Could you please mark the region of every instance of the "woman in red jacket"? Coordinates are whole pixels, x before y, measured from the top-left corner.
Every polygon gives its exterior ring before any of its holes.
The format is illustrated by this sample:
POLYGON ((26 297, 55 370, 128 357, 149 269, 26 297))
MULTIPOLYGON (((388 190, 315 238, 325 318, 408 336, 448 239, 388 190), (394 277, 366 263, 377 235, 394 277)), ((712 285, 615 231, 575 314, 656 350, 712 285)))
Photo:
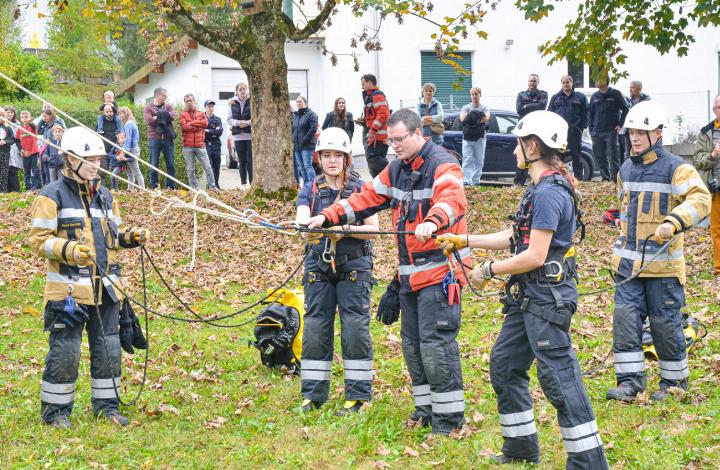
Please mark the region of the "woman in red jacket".
POLYGON ((24 110, 20 113, 21 123, 21 129, 16 130, 15 139, 23 160, 24 178, 25 186, 26 190, 39 190, 42 186, 39 167, 38 165, 39 149, 36 136, 37 132, 37 127, 33 124, 31 115, 29 111, 24 110))

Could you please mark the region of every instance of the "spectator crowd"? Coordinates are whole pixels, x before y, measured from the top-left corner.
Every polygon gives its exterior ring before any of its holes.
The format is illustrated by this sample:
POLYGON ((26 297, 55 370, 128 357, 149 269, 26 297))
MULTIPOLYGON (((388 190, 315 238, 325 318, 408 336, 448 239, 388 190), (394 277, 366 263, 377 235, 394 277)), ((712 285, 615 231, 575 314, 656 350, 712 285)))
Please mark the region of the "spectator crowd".
MULTIPOLYGON (((201 110, 194 95, 185 94, 183 111, 177 115, 165 89, 155 88, 153 98, 144 108, 142 117, 146 125, 150 164, 158 169, 162 153, 166 175, 175 178, 175 118, 179 120, 182 135, 180 140, 189 186, 198 187, 195 162, 199 163, 209 189, 220 189, 221 139, 227 124, 228 169, 238 169, 242 187, 251 184, 253 179, 251 100, 247 83, 238 83, 224 120, 215 114, 215 100, 205 100, 201 110)), ((551 96, 541 88, 539 74, 530 74, 525 90, 519 92, 516 99, 516 112, 521 118, 534 111, 547 109, 561 116, 568 123, 567 149, 573 172, 578 179, 591 179, 592 175, 585 175, 581 155, 582 134, 587 130, 592 140, 594 166, 601 180, 615 182, 622 162, 632 154, 629 135, 623 126, 629 110, 639 103, 650 100, 639 80, 631 81, 627 97, 601 79, 597 84, 597 90, 589 98, 574 88, 573 78, 569 75, 561 76, 559 91, 551 96)), ((387 121, 391 113, 388 100, 373 74, 364 74, 360 81, 363 103, 362 115, 356 119, 348 109, 345 97, 335 99, 333 109, 325 114, 322 124, 304 96, 298 96, 291 116, 294 174, 299 187, 315 178, 319 166, 315 149, 320 131, 332 127, 342 128, 352 141, 357 126, 362 127, 362 140, 370 176, 375 177, 387 166, 389 148, 403 143, 388 140, 387 121)), ((21 171, 25 190, 34 191, 60 178, 65 156, 58 150, 66 125, 47 102, 38 117, 9 105, 0 109, 0 193, 21 191, 20 177, 21 171)), ((144 189, 145 180, 136 156, 140 153, 140 132, 131 108, 118 106, 114 93, 108 89, 104 94, 97 118, 96 131, 105 138, 105 154, 100 163, 102 168, 144 189)), ((462 132, 462 166, 465 186, 481 185, 485 158, 486 135, 491 116, 490 108, 481 102, 482 90, 478 87, 471 87, 468 103, 461 108, 457 121, 462 132)), ((714 244, 715 274, 720 273, 720 111, 720 97, 716 97, 712 108, 716 118, 702 128, 697 139, 695 165, 707 173, 707 185, 713 194, 711 229, 714 244)), ((434 83, 424 83, 414 111, 420 116, 423 136, 439 145, 443 144, 445 114, 442 103, 435 96, 437 89, 434 83)), ((515 185, 525 185, 528 170, 517 169, 514 180, 515 185)), ((150 169, 148 187, 157 189, 159 182, 158 170, 150 169)), ((106 185, 118 190, 118 181, 103 174, 106 185)), ((166 179, 168 189, 176 188, 172 179, 166 179)))

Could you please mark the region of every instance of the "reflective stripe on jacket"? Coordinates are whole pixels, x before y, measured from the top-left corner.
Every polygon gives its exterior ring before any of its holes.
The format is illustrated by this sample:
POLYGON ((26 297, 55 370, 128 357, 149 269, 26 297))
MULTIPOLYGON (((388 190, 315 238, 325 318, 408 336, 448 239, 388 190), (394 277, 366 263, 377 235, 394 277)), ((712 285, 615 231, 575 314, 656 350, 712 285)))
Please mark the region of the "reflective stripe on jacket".
POLYGON ((670 221, 679 231, 695 225, 709 214, 711 202, 710 193, 693 166, 686 163, 684 159, 663 149, 661 140, 653 147, 643 154, 629 157, 623 164, 618 175, 618 199, 620 203, 621 233, 613 248, 613 265, 619 274, 628 277, 639 270, 642 261, 643 245, 645 244, 645 268, 639 277, 677 277, 681 283, 685 284, 684 235, 679 234, 666 251, 657 254, 662 245, 652 238, 645 243, 645 239, 654 233, 660 224, 670 221))
MULTIPOLYGON (((391 208, 393 225, 397 230, 414 232, 417 225, 429 221, 439 226, 436 234, 448 233, 467 234, 467 226, 465 218, 467 203, 463 187, 463 175, 458 161, 442 147, 427 140, 417 156, 407 162, 396 159, 371 181, 364 184, 361 192, 352 194, 348 199, 339 201, 321 212, 327 219, 326 226, 350 224, 368 217, 384 209, 391 208)), ((417 291, 427 286, 440 283, 449 270, 447 258, 432 239, 421 244, 413 235, 397 235, 400 277, 404 287, 417 291)), ((467 284, 457 263, 455 273, 460 283, 467 284)), ((470 264, 470 250, 462 250, 461 255, 466 264, 470 264)))
POLYGON ((377 88, 363 92, 364 106, 364 114, 366 126, 369 132, 375 132, 377 142, 385 142, 387 138, 387 121, 390 116, 389 106, 385 94, 377 88))
POLYGON ((124 297, 122 293, 113 289, 111 281, 125 289, 116 259, 116 253, 119 248, 131 248, 139 246, 131 239, 131 230, 118 230, 122 222, 118 206, 110 191, 96 183, 82 184, 63 174, 61 179, 46 185, 33 202, 30 238, 28 243, 37 255, 47 259, 47 273, 45 289, 45 301, 65 299, 70 285, 73 296, 78 303, 91 305, 95 302, 93 288, 97 289, 98 303, 102 303, 99 272, 95 266, 79 267, 73 264, 73 250, 80 244, 91 247, 93 257, 100 262, 101 258, 105 258, 103 269, 109 276, 101 279, 113 301, 121 301, 124 297), (97 240, 93 233, 94 224, 96 233, 102 230, 104 240, 97 240))

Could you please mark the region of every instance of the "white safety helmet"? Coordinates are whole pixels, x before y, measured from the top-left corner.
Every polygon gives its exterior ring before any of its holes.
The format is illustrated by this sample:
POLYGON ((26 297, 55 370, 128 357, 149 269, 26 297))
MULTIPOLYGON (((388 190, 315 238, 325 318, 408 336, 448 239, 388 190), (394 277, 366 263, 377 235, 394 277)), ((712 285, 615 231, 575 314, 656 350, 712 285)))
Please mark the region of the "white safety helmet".
POLYGON ((104 143, 102 139, 98 134, 80 126, 67 129, 64 133, 61 140, 60 147, 65 154, 71 153, 80 157, 102 156, 106 154, 104 143))
POLYGON ((316 151, 320 152, 324 150, 333 150, 340 151, 347 154, 352 154, 351 142, 349 136, 343 129, 336 127, 329 127, 321 132, 316 147, 316 151))
POLYGON ((563 151, 567 150, 567 141, 568 125, 564 118, 557 114, 550 111, 541 110, 532 112, 523 117, 517 124, 512 133, 519 137, 524 137, 532 135, 536 136, 546 145, 551 148, 563 151))
POLYGON ((628 129, 633 129, 649 131, 654 130, 665 124, 666 118, 666 113, 662 106, 659 102, 650 100, 641 102, 632 107, 628 113, 625 120, 624 127, 628 129))

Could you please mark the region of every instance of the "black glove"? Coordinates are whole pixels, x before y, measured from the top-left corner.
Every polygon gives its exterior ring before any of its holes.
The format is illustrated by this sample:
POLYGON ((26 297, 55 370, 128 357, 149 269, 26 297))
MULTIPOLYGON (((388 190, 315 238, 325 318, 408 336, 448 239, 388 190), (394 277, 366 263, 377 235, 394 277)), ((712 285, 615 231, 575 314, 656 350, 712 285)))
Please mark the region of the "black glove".
POLYGON ((134 354, 134 348, 143 349, 147 349, 148 345, 147 339, 144 336, 139 321, 132 308, 128 299, 124 299, 120 314, 120 325, 119 336, 122 349, 130 354, 134 354))
POLYGON ((386 325, 390 325, 398 320, 401 312, 399 297, 400 287, 400 283, 397 274, 388 286, 379 303, 376 319, 386 325))

